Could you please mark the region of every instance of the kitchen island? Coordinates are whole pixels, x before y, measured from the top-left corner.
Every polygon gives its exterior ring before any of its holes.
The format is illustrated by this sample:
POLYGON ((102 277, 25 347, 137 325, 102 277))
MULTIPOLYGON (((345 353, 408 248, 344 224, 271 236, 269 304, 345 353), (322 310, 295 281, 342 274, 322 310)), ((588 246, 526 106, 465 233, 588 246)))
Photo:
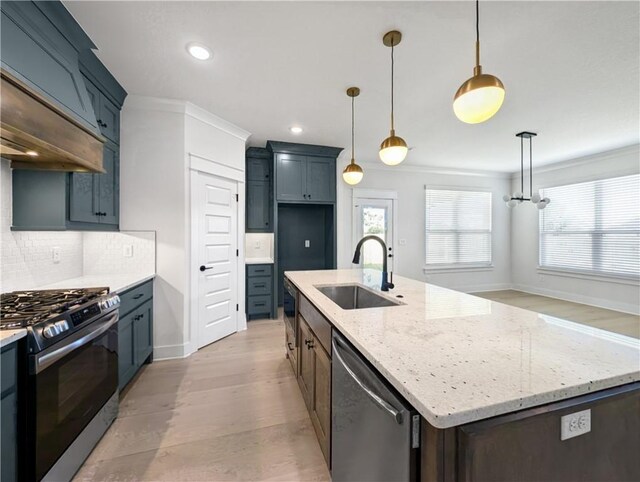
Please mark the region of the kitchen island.
MULTIPOLYGON (((577 480, 589 473, 592 479, 627 480, 640 478, 640 464, 636 455, 640 449, 640 343, 634 339, 432 285, 396 276, 394 289, 382 295, 402 304, 364 309, 343 309, 318 289, 328 285, 358 284, 379 291, 380 273, 363 270, 285 272, 286 279, 297 288, 303 306, 308 303, 336 330, 418 411, 422 418, 421 475, 422 480, 537 479, 553 473, 556 479, 577 480), (580 436, 561 434, 563 415, 590 409, 588 432, 580 436), (596 447, 611 453, 606 455, 593 453, 596 447), (572 457, 592 457, 571 461, 572 457)), ((579 432, 585 428, 581 418, 579 432)))

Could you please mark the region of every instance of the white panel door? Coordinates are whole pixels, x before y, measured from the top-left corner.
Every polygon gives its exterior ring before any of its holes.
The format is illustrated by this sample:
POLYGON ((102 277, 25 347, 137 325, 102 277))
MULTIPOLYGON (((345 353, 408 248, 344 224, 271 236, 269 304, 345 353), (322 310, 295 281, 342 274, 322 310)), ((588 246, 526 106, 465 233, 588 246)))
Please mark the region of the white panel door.
POLYGON ((198 211, 198 251, 199 265, 194 268, 199 270, 198 295, 198 322, 197 345, 200 348, 237 331, 237 312, 238 294, 237 269, 238 258, 237 253, 238 246, 237 231, 238 218, 237 195, 237 183, 199 173, 194 188, 198 190, 195 197, 200 205, 191 207, 198 211))

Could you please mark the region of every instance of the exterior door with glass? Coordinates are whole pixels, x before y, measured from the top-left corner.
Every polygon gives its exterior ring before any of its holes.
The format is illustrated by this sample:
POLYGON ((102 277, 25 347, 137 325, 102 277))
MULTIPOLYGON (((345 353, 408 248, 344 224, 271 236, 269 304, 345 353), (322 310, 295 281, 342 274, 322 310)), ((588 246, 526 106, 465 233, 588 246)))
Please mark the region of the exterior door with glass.
POLYGON ((387 246, 387 252, 383 254, 380 244, 371 240, 364 243, 361 254, 361 267, 365 269, 372 269, 381 270, 383 265, 383 256, 387 256, 388 272, 393 272, 395 250, 394 241, 393 199, 363 198, 354 198, 354 234, 353 247, 363 236, 372 235, 380 237, 387 246))

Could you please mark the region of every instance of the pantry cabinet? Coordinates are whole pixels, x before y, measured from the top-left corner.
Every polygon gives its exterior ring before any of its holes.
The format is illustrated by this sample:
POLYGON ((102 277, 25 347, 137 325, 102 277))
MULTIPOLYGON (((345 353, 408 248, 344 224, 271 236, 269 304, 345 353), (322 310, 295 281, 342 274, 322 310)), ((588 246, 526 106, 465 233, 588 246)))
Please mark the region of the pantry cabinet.
POLYGON ((246 232, 252 233, 261 232, 273 232, 273 203, 272 156, 266 149, 262 148, 250 147, 246 153, 246 232))

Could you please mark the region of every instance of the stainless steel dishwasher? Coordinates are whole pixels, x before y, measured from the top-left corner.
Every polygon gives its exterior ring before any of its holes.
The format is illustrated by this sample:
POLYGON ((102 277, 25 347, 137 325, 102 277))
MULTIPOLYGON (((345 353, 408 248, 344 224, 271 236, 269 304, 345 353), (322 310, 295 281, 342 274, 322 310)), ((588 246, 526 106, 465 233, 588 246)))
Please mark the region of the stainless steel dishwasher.
POLYGON ((332 344, 332 482, 354 481, 380 482, 413 481, 418 479, 419 457, 420 415, 377 372, 350 344, 346 339, 334 330, 332 344))

